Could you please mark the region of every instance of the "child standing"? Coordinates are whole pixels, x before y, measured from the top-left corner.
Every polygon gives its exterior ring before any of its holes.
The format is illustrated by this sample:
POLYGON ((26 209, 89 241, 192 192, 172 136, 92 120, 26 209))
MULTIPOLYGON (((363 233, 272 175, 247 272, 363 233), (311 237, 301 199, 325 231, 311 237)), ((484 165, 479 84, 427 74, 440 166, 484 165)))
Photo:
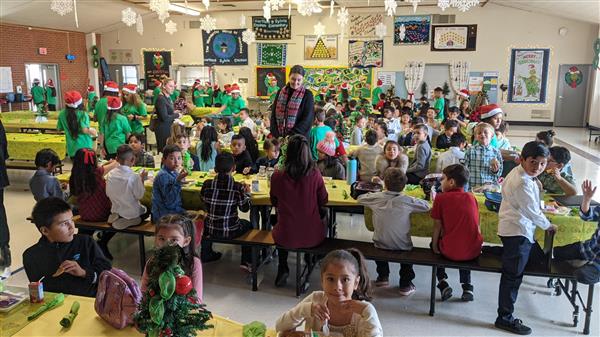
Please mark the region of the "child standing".
POLYGON ((36 202, 49 197, 56 197, 66 201, 68 197, 57 178, 52 175, 55 169, 61 162, 56 152, 51 149, 41 149, 36 155, 35 159, 36 171, 29 182, 29 186, 36 202))
POLYGON ((71 159, 80 148, 93 148, 93 142, 92 137, 98 136, 96 130, 90 127, 90 121, 87 113, 79 109, 82 103, 82 98, 79 92, 75 91, 69 91, 65 93, 65 109, 59 113, 57 124, 57 130, 64 131, 66 140, 67 154, 71 159))
POLYGON ((104 151, 107 159, 115 159, 117 148, 121 145, 125 143, 128 136, 132 131, 127 118, 120 113, 120 110, 122 106, 122 102, 119 97, 109 96, 107 99, 107 104, 108 110, 101 134, 99 138, 99 143, 104 145, 104 151))
POLYGON ((363 129, 364 129, 366 125, 366 121, 365 117, 361 115, 362 116, 357 116, 356 120, 356 124, 353 129, 351 135, 350 140, 351 138, 351 145, 362 145, 363 141, 363 129))
POLYGON ((304 331, 334 332, 347 337, 383 337, 383 332, 375 308, 369 303, 371 299, 370 292, 370 283, 366 269, 364 259, 359 251, 354 249, 331 251, 321 262, 321 284, 324 291, 317 291, 310 294, 300 303, 282 315, 276 322, 276 330, 282 337, 290 336, 292 332, 304 322, 304 331))
POLYGON ((128 84, 123 86, 124 101, 125 103, 122 109, 123 114, 129 121, 130 127, 133 133, 144 134, 144 128, 141 121, 147 119, 147 111, 146 104, 142 102, 140 97, 137 92, 138 88, 135 84, 128 84))
POLYGON ((198 156, 199 164, 199 170, 206 172, 211 171, 214 169, 216 157, 221 150, 221 146, 218 140, 218 136, 215 128, 209 125, 203 127, 200 136, 200 140, 197 144, 196 148, 196 152, 198 156))
POLYGON ((383 149, 383 154, 378 156, 377 155, 375 166, 376 164, 376 169, 377 175, 373 178, 373 182, 383 183, 383 178, 386 170, 391 167, 396 167, 400 169, 404 174, 408 167, 408 156, 401 152, 399 144, 395 141, 390 140, 386 142, 386 143, 383 149))
POLYGON ((246 148, 245 138, 241 135, 237 134, 232 137, 231 146, 231 152, 233 155, 235 162, 235 168, 236 172, 246 175, 252 173, 252 169, 254 166, 252 159, 249 153, 246 148))
POLYGON ((540 175, 545 169, 549 152, 544 144, 536 142, 528 142, 523 148, 521 155, 521 164, 510 172, 503 183, 502 194, 502 201, 499 212, 498 234, 503 244, 502 271, 499 288, 498 305, 498 316, 495 322, 495 327, 518 334, 525 335, 532 333, 531 328, 525 326, 521 320, 513 317, 514 305, 516 301, 524 270, 529 258, 530 252, 534 242, 534 233, 536 226, 548 231, 556 231, 556 226, 550 223, 541 210, 540 189, 534 178, 540 175))
MULTIPOLYGON (((203 273, 201 260, 197 255, 194 248, 196 234, 193 222, 188 217, 177 214, 178 215, 167 215, 162 217, 158 222, 155 232, 155 246, 161 248, 167 245, 176 245, 183 248, 184 253, 182 257, 184 274, 191 278, 193 287, 195 289, 197 298, 201 303, 203 300, 203 273)), ((141 279, 141 290, 143 294, 148 288, 149 269, 150 271, 154 260, 150 259, 147 263, 141 279)))
MULTIPOLYGON (((430 209, 427 201, 401 194, 407 182, 406 175, 398 168, 389 168, 384 175, 385 191, 365 194, 358 197, 358 203, 368 207, 372 210, 374 231, 373 240, 375 247, 383 249, 410 251, 413 247, 410 232, 410 213, 426 212, 430 209)), ((407 296, 415 292, 416 288, 412 282, 415 276, 412 264, 401 264, 400 273, 400 295, 407 296)), ((378 277, 375 283, 378 286, 387 286, 389 282, 389 263, 385 261, 376 261, 378 277)))
POLYGON ((448 119, 444 125, 444 133, 438 135, 436 142, 436 149, 448 149, 451 145, 451 138, 454 134, 458 133, 458 123, 456 120, 452 120, 448 119))
POLYGON ((90 236, 75 234, 75 227, 73 221, 73 216, 70 205, 60 198, 50 197, 37 202, 32 212, 33 222, 42 235, 38 242, 23 252, 23 265, 30 283, 44 278, 44 287, 46 291, 92 297, 96 296, 99 278, 102 271, 111 269, 111 265, 98 246, 90 236))
POLYGON ((495 131, 492 126, 486 123, 481 123, 476 126, 474 131, 476 139, 478 143, 466 150, 465 157, 465 166, 469 169, 470 175, 469 185, 471 189, 486 183, 498 184, 498 179, 502 173, 502 157, 500 151, 491 145, 491 140, 495 131))
POLYGON ((185 210, 182 205, 182 198, 181 193, 182 185, 182 181, 188 174, 187 170, 182 169, 182 156, 181 149, 176 145, 166 145, 163 151, 162 167, 156 176, 153 183, 152 200, 152 222, 157 223, 159 219, 165 215, 176 214, 184 214, 185 210))
MULTIPOLYGON (((453 261, 471 261, 480 255, 483 241, 479 227, 479 215, 477 202, 472 194, 463 190, 469 179, 469 173, 465 167, 459 164, 455 164, 444 168, 441 183, 442 193, 437 195, 434 200, 431 216, 434 220, 434 227, 432 239, 432 248, 435 254, 441 254, 446 258, 453 261)), ((473 301, 473 287, 471 283, 470 271, 460 269, 459 273, 463 291, 461 298, 464 301, 473 301)), ((448 277, 443 267, 437 267, 438 288, 441 293, 442 302, 452 297, 452 289, 446 281, 448 277)))
POLYGON ((418 124, 413 129, 413 138, 417 145, 415 150, 414 157, 406 171, 406 174, 409 184, 418 185, 423 178, 428 174, 431 156, 431 147, 428 141, 427 126, 423 124, 418 124))
POLYGON ((155 163, 154 158, 151 153, 145 151, 145 136, 142 134, 131 133, 127 140, 128 145, 132 148, 135 158, 135 162, 133 166, 153 168, 155 167, 155 163))
POLYGON ((436 172, 439 173, 448 166, 455 164, 463 164, 465 155, 464 150, 466 146, 466 139, 461 133, 457 133, 452 135, 450 143, 450 148, 445 152, 441 154, 438 158, 436 166, 436 172))
POLYGON ((369 130, 366 134, 366 143, 354 151, 350 153, 350 157, 357 157, 360 165, 359 172, 359 177, 361 181, 366 182, 370 182, 377 173, 375 163, 377 156, 381 154, 382 148, 377 142, 377 135, 375 131, 369 130))
POLYGON ((436 115, 435 119, 439 121, 443 121, 445 118, 444 112, 445 110, 445 100, 443 96, 443 89, 440 87, 436 87, 434 90, 434 108, 436 115))

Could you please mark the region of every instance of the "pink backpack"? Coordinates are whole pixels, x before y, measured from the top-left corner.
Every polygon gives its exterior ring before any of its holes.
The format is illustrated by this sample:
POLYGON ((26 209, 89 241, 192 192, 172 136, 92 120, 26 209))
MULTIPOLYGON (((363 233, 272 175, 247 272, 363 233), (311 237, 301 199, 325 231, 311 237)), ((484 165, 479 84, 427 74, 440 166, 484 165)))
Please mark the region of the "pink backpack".
POLYGON ((140 289, 135 281, 122 270, 113 267, 111 270, 105 270, 100 274, 97 293, 95 301, 95 310, 100 317, 117 329, 121 329, 129 325, 133 324, 133 315, 136 311, 142 297, 140 289))

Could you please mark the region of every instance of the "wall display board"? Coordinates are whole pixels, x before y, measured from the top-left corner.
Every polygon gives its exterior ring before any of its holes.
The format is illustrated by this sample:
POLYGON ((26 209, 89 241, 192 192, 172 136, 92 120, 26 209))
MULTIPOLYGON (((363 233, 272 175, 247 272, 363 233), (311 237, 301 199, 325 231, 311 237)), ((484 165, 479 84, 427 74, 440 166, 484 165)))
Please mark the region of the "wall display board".
POLYGON ((444 25, 442 26, 433 26, 432 35, 431 51, 476 51, 477 29, 477 25, 444 25))
POLYGON ((394 16, 394 45, 417 45, 428 44, 430 40, 431 20, 431 16, 429 15, 421 16, 414 15, 410 16, 394 16))
POLYGON ((131 49, 109 49, 109 57, 108 57, 110 64, 133 64, 133 50, 131 49))
POLYGON ((270 96, 269 87, 274 87, 272 82, 271 84, 269 78, 271 76, 277 79, 277 84, 276 84, 279 88, 283 88, 286 83, 286 67, 256 67, 256 92, 258 96, 265 98, 270 96))
POLYGON ((472 97, 476 95, 483 90, 485 90, 488 96, 488 100, 490 104, 494 104, 498 103, 498 72, 470 72, 469 78, 468 89, 472 97))
POLYGON ((360 68, 371 67, 383 67, 383 48, 384 44, 383 40, 360 41, 352 40, 348 40, 348 63, 350 67, 356 67, 360 68))
POLYGON ((291 17, 285 16, 273 16, 268 20, 261 16, 252 16, 252 28, 256 35, 256 40, 287 40, 291 39, 291 17))
POLYGON ((214 30, 209 33, 202 31, 204 51, 204 66, 223 65, 248 65, 248 46, 242 39, 242 34, 246 29, 231 29, 229 30, 214 30))
POLYGON ((142 49, 144 68, 145 84, 146 82, 147 89, 154 89, 155 85, 153 80, 160 80, 161 76, 170 76, 170 67, 172 64, 172 51, 162 50, 148 50, 142 49))
POLYGON ((348 27, 349 27, 349 37, 355 38, 362 37, 376 37, 376 26, 380 23, 384 21, 384 17, 383 13, 374 13, 370 14, 350 15, 348 27))
POLYGON ((509 79, 508 100, 509 103, 546 103, 546 92, 548 77, 548 69, 550 53, 550 49, 512 49, 511 54, 509 79))
POLYGON ((304 59, 307 60, 338 59, 337 35, 325 35, 321 36, 311 35, 307 35, 304 39, 304 59))
POLYGON ((306 75, 305 73, 304 82, 306 88, 311 89, 315 94, 319 92, 320 88, 324 86, 328 86, 332 84, 338 88, 343 83, 348 83, 350 89, 349 93, 351 97, 360 97, 361 91, 364 87, 369 90, 369 97, 373 77, 372 68, 365 68, 329 67, 305 67, 306 75))
POLYGON ((258 66, 286 66, 287 48, 287 44, 273 43, 257 43, 257 50, 258 66))

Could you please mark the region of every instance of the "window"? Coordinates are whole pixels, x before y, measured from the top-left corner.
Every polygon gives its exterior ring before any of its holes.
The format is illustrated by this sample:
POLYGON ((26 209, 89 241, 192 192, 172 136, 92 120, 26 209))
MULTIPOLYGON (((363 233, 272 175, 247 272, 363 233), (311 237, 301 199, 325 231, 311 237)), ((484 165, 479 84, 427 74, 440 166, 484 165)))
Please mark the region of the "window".
POLYGON ((210 67, 200 66, 179 66, 177 69, 177 78, 176 78, 178 85, 191 87, 196 79, 198 79, 203 83, 208 82, 212 82, 210 77, 211 75, 210 67))
POLYGON ((126 65, 122 66, 122 80, 123 84, 138 84, 138 81, 137 66, 133 65, 126 65))

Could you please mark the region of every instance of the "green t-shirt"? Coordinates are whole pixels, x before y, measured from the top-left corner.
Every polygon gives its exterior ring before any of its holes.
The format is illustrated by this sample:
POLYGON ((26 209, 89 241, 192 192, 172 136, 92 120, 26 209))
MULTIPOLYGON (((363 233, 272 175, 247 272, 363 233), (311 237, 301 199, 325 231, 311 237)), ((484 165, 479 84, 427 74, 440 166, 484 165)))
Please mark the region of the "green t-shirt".
POLYGON ((35 86, 31 88, 31 92, 33 99, 34 104, 39 104, 44 102, 45 100, 45 93, 44 88, 38 85, 35 86))
POLYGON ((57 129, 64 131, 66 140, 67 153, 69 157, 74 157, 77 150, 83 148, 87 148, 91 149, 93 146, 93 142, 91 136, 83 133, 83 128, 89 128, 90 121, 87 113, 83 111, 77 110, 77 118, 79 122, 79 130, 77 138, 74 139, 68 127, 67 118, 67 113, 64 108, 59 114, 57 122, 57 129))
MULTIPOLYGON (((142 116, 144 117, 148 115, 146 106, 143 102, 139 107, 134 106, 136 105, 125 104, 121 111, 125 117, 128 117, 129 115, 142 116)), ((127 118, 132 132, 135 133, 143 134, 144 128, 140 120, 130 120, 127 118)))
POLYGON ((441 98, 436 98, 434 102, 434 109, 438 111, 436 118, 438 120, 444 120, 445 118, 444 113, 444 109, 445 101, 443 97, 439 97, 441 98))
POLYGON ((205 97, 201 96, 205 94, 205 91, 203 90, 199 90, 195 89, 193 93, 193 97, 194 105, 197 107, 204 107, 205 105, 205 97))
POLYGON ((267 94, 269 95, 269 99, 270 103, 273 103, 274 99, 275 100, 277 93, 280 89, 280 87, 278 86, 269 86, 268 89, 267 94))
POLYGON ((222 106, 225 106, 225 108, 222 112, 221 114, 227 116, 233 115, 232 114, 230 109, 231 107, 231 100, 232 100, 231 96, 227 94, 223 94, 221 98, 221 102, 222 106))
MULTIPOLYGON (((226 110, 228 109, 229 111, 229 115, 238 114, 242 108, 245 108, 246 106, 244 99, 241 96, 236 99, 230 98, 230 99, 227 105, 228 106, 226 110)), ((238 124, 242 121, 239 117, 239 116, 234 118, 234 125, 240 125, 238 124)))
POLYGON ((208 96, 203 98, 205 99, 204 100, 205 106, 211 106, 213 101, 213 94, 214 92, 212 88, 210 87, 206 89, 205 92, 208 96))
POLYGON ((102 135, 104 126, 108 108, 107 107, 107 97, 103 97, 98 100, 98 101, 95 106, 94 111, 94 115, 99 126, 99 131, 102 135))
MULTIPOLYGON (((52 91, 53 88, 48 87, 45 89, 46 95, 46 99, 48 103, 48 104, 52 104, 55 105, 57 101, 56 94, 55 94, 53 95, 52 91)), ((56 91, 54 92, 56 93, 56 91)))
POLYGON ((130 134, 132 130, 131 129, 127 118, 121 114, 117 113, 118 114, 114 114, 112 120, 104 124, 104 131, 103 129, 105 147, 108 154, 113 154, 117 152, 117 148, 121 145, 126 143, 127 134, 130 134))
MULTIPOLYGON (((316 126, 312 128, 309 133, 309 139, 311 146, 311 151, 313 160, 318 160, 318 155, 317 146, 319 142, 325 139, 327 132, 331 132, 335 131, 328 126, 324 125, 322 126, 316 126)), ((336 148, 339 146, 339 142, 336 136, 335 140, 335 144, 336 148)))
POLYGON ((372 105, 376 105, 379 103, 380 99, 380 97, 379 97, 382 92, 382 88, 381 87, 377 87, 373 90, 372 95, 372 105))
POLYGON ((96 97, 96 93, 95 92, 91 92, 89 93, 88 94, 88 100, 87 107, 87 111, 92 111, 92 108, 93 102, 96 97))
POLYGON ((156 101, 158 97, 159 96, 161 91, 161 87, 157 86, 153 91, 153 100, 152 98, 153 105, 156 105, 156 101))
POLYGON ((179 96, 180 95, 180 91, 176 89, 175 89, 171 95, 170 96, 172 102, 175 102, 179 96))
POLYGON ((362 88, 361 89, 361 95, 360 93, 361 98, 367 99, 371 99, 371 92, 369 88, 364 87, 362 88))

